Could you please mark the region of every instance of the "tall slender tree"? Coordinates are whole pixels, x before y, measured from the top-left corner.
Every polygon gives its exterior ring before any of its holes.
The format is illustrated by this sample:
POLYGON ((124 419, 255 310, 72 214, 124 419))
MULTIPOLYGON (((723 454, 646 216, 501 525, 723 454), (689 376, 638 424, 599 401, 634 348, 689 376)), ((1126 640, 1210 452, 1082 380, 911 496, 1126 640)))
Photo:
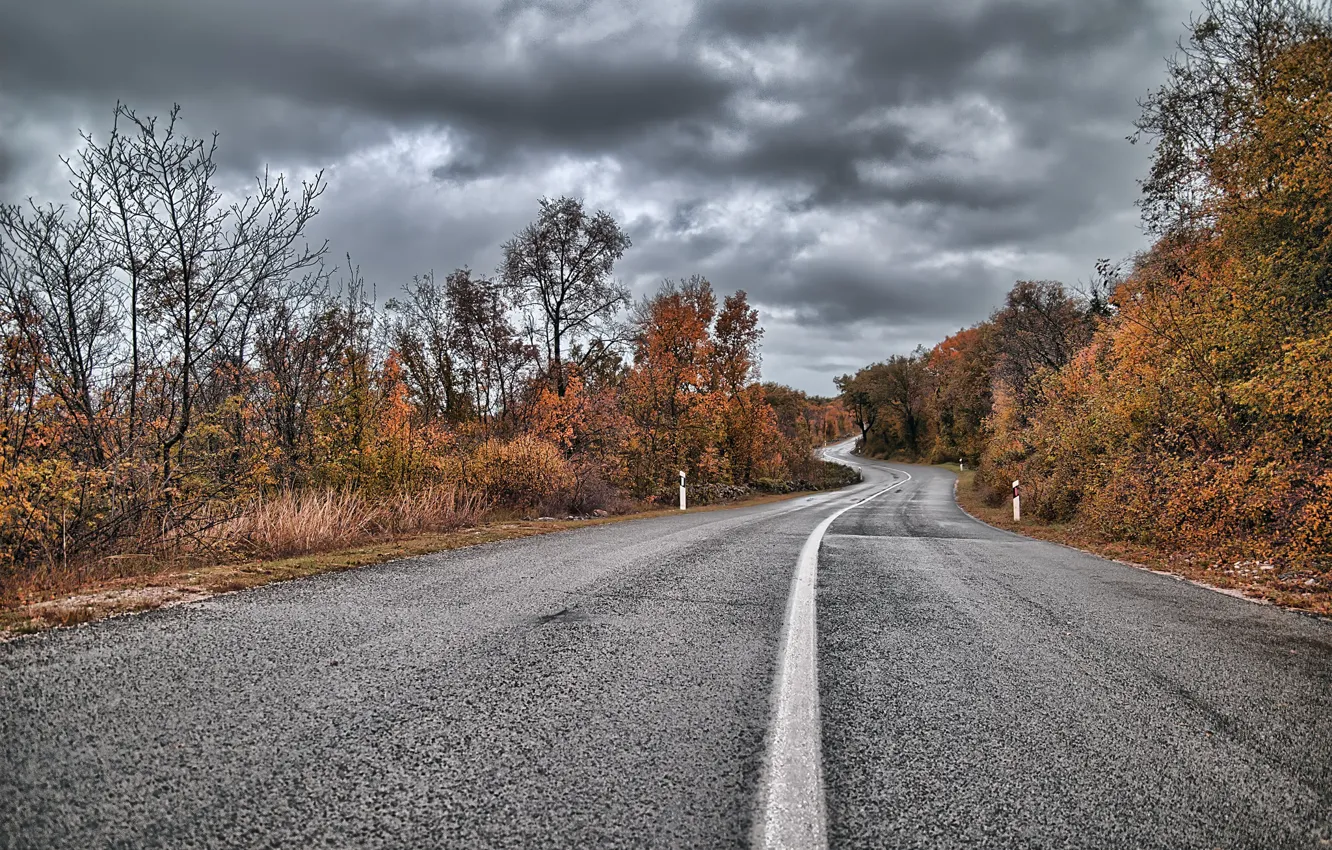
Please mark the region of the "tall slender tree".
POLYGON ((589 215, 580 198, 541 199, 538 218, 504 244, 500 277, 513 292, 519 305, 531 309, 541 325, 547 368, 558 394, 563 397, 568 384, 564 366, 566 352, 571 343, 596 331, 598 324, 608 321, 629 302, 628 289, 611 277, 613 269, 632 241, 609 214, 601 210, 589 215))

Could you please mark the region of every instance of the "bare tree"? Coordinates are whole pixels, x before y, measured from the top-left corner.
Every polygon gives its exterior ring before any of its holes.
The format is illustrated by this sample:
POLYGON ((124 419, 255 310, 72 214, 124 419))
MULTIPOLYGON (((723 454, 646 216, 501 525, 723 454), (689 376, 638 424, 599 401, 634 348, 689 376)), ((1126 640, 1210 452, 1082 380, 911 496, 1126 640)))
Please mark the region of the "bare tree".
POLYGON ((611 278, 613 267, 631 244, 629 237, 604 210, 589 216, 581 200, 562 197, 556 200, 541 199, 538 219, 503 245, 504 258, 499 272, 503 281, 515 294, 520 305, 536 309, 542 324, 548 367, 561 397, 568 386, 564 368, 566 346, 595 329, 598 323, 612 318, 617 311, 629 303, 628 289, 611 278))
POLYGON ((311 464, 310 452, 313 442, 313 415, 325 398, 330 377, 337 368, 344 343, 339 305, 325 291, 322 298, 307 307, 284 299, 277 300, 257 325, 255 343, 260 369, 267 378, 262 388, 265 414, 283 455, 282 476, 290 487, 305 484, 301 477, 311 464))
POLYGON ((468 269, 459 269, 446 279, 446 297, 455 321, 452 339, 452 347, 463 381, 468 387, 478 422, 484 422, 496 413, 508 411, 517 379, 516 373, 528 360, 526 347, 522 344, 508 318, 509 307, 499 286, 489 279, 472 275, 468 269))
POLYGON ((27 212, 15 205, 0 205, 0 295, 40 367, 45 385, 57 396, 84 433, 84 461, 99 465, 106 459, 105 422, 101 414, 105 399, 106 381, 120 345, 120 316, 112 289, 107 258, 98 240, 98 209, 88 185, 75 187, 81 200, 72 212, 63 206, 39 206, 30 201, 27 212))
POLYGON ((1069 362, 1075 354, 1090 342, 1094 324, 1087 310, 1066 292, 1062 284, 1055 281, 1019 281, 1007 295, 1004 307, 991 316, 997 332, 991 337, 997 350, 996 372, 1020 396, 1025 396, 1030 380, 1043 370, 1057 370, 1069 362))
POLYGON ((117 103, 111 132, 105 144, 99 146, 90 133, 81 133, 84 144, 74 158, 63 160, 72 177, 73 196, 78 203, 96 210, 97 236, 111 266, 121 272, 123 288, 122 296, 128 323, 129 373, 125 380, 127 409, 120 451, 130 453, 139 436, 139 394, 144 367, 141 346, 140 310, 146 275, 156 262, 163 247, 159 239, 160 231, 149 226, 151 221, 143 207, 140 197, 144 171, 129 137, 121 132, 121 122, 127 111, 117 103))
POLYGON ((156 246, 144 275, 146 308, 160 323, 175 362, 172 404, 160 446, 163 482, 169 489, 172 478, 171 452, 182 444, 191 426, 201 368, 243 320, 248 322, 257 299, 295 272, 318 264, 326 247, 297 246, 309 221, 318 213, 314 203, 324 190, 321 172, 294 196, 281 175, 274 177, 267 172, 256 180, 255 192, 229 204, 215 184, 216 133, 209 144, 185 135, 178 130, 179 107, 173 108, 164 128, 153 118, 142 118, 122 105, 117 114, 138 129, 128 152, 127 167, 134 172, 134 215, 149 245, 156 246))
POLYGON ((391 299, 385 306, 398 315, 390 330, 391 344, 405 366, 407 382, 420 407, 423 417, 427 422, 446 417, 458 420, 466 414, 460 409, 467 396, 461 387, 453 349, 457 321, 447 295, 447 285, 438 281, 433 272, 414 278, 405 288, 405 298, 391 299))

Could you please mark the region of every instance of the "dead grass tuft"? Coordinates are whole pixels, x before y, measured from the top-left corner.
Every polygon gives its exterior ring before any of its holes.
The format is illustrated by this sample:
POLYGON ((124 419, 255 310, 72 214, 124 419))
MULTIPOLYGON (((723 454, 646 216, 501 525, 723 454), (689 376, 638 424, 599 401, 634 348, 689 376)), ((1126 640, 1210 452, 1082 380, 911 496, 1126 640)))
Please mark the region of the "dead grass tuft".
POLYGON ((412 534, 445 532, 477 523, 487 507, 479 495, 444 487, 435 487, 371 500, 358 491, 286 492, 253 502, 234 520, 218 529, 224 544, 253 556, 276 558, 336 550, 365 542, 412 534))

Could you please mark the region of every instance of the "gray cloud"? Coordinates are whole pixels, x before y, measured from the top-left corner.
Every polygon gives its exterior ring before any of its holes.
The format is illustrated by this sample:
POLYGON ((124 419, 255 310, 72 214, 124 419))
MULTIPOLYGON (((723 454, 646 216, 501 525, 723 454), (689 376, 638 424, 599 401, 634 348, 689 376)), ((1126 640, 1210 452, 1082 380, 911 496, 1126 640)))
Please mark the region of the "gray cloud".
POLYGON ((1132 206, 1145 153, 1124 143, 1139 97, 1157 82, 1187 9, 1184 0, 961 0, 947 4, 925 0, 663 0, 649 4, 620 0, 199 0, 66 0, 12 5, 0 30, 0 113, 16 130, 0 141, 0 192, 60 195, 57 155, 77 144, 76 127, 104 132, 117 99, 156 113, 178 101, 193 132, 221 131, 222 162, 235 179, 270 163, 299 177, 324 167, 331 182, 317 229, 390 293, 413 273, 462 265, 492 270, 502 241, 530 218, 541 195, 579 194, 625 221, 635 243, 620 271, 637 289, 648 292, 663 278, 703 273, 721 289, 746 289, 766 315, 767 376, 826 393, 833 372, 921 344, 985 316, 1016 277, 1078 278, 1101 256, 1120 256, 1142 246, 1132 206))
POLYGON ((958 304, 984 304, 995 286, 994 275, 979 263, 971 262, 957 268, 940 269, 916 266, 882 268, 845 259, 828 258, 796 265, 778 301, 796 309, 796 316, 803 323, 840 326, 868 322, 946 322, 959 314, 958 304))
MULTIPOLYGON (((330 2, 203 2, 184 6, 168 1, 129 3, 82 2, 26 5, 0 33, 0 71, 10 86, 40 95, 187 101, 252 105, 258 99, 262 114, 249 116, 272 134, 282 134, 279 124, 301 125, 283 112, 287 107, 328 110, 333 118, 447 125, 470 133, 478 143, 503 146, 554 145, 591 150, 661 123, 716 110, 731 92, 731 83, 686 58, 608 44, 589 49, 536 39, 506 53, 501 19, 515 17, 511 6, 495 16, 454 3, 419 4, 330 2)), ((327 138, 306 127, 310 153, 325 153, 327 138)), ((578 26, 575 8, 562 25, 578 26)))
POLYGON ((4 186, 13 174, 17 167, 17 155, 2 143, 0 143, 0 186, 4 186))

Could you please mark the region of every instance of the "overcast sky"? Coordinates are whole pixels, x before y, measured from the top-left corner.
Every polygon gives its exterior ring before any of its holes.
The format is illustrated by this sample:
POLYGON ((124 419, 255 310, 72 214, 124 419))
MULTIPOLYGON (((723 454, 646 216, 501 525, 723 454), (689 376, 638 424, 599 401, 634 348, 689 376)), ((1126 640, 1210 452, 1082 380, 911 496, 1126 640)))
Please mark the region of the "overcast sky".
POLYGON ((986 317, 1017 278, 1087 280, 1098 257, 1123 258, 1145 246, 1134 203, 1148 152, 1126 142, 1140 98, 1155 86, 1192 7, 1181 0, 643 0, 0 0, 0 200, 60 199, 60 155, 76 147, 78 128, 104 134, 118 98, 149 115, 179 103, 192 132, 218 132, 228 182, 270 166, 298 179, 323 168, 330 184, 314 229, 337 256, 349 251, 384 299, 415 273, 464 266, 489 273, 498 265, 500 243, 535 216, 539 196, 577 195, 617 216, 635 242, 617 272, 640 294, 664 279, 703 273, 720 290, 746 289, 765 325, 764 377, 830 394, 833 376, 941 337, 986 317))

